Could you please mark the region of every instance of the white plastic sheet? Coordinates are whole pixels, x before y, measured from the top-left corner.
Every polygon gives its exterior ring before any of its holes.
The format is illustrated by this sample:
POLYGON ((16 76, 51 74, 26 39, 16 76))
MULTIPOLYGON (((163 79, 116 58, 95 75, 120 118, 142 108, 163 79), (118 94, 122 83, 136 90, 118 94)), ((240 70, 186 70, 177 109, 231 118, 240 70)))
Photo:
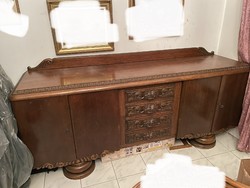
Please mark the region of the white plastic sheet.
POLYGON ((0 65, 0 188, 19 188, 29 179, 33 165, 33 158, 29 150, 17 136, 17 126, 16 121, 12 113, 11 106, 8 98, 10 94, 13 89, 13 84, 5 73, 0 65))

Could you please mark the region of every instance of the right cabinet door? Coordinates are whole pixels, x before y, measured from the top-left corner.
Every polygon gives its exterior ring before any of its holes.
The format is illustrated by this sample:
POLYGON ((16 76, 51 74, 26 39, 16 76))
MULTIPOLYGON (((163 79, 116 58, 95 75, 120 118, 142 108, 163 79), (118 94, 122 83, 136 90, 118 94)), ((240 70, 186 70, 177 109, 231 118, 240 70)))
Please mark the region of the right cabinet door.
POLYGON ((221 81, 221 77, 214 77, 208 78, 186 81, 183 84, 181 96, 180 107, 178 121, 178 125, 177 138, 189 138, 200 137, 210 132, 213 122, 214 113, 216 108, 217 100, 218 95, 221 81))
POLYGON ((242 74, 227 75, 223 76, 222 79, 221 83, 220 90, 217 102, 217 106, 216 110, 213 124, 211 132, 215 132, 224 129, 228 129, 228 128, 237 126, 241 115, 242 108, 242 104, 248 77, 248 73, 240 73, 242 74))
POLYGON ((215 133, 224 129, 237 126, 241 115, 243 98, 244 98, 245 89, 248 77, 248 73, 241 73, 239 74, 227 75, 219 77, 214 77, 202 79, 187 81, 183 83, 181 98, 179 115, 178 120, 178 125, 177 138, 195 138, 203 136, 209 133, 215 133))

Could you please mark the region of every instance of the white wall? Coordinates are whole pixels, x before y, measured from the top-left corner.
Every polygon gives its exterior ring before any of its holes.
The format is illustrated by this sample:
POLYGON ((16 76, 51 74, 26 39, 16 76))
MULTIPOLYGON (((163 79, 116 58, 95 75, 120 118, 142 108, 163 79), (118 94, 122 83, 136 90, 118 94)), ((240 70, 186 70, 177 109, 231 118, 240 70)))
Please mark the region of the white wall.
MULTIPOLYGON (((228 30, 228 28, 232 26, 229 24, 223 24, 224 12, 226 6, 225 19, 227 23, 235 16, 230 14, 233 9, 234 4, 229 3, 226 4, 227 0, 185 0, 185 25, 184 36, 180 37, 166 38, 139 43, 128 40, 126 33, 124 14, 125 10, 127 7, 127 0, 113 0, 113 14, 114 22, 119 25, 120 41, 115 44, 115 51, 110 53, 118 53, 136 51, 143 51, 191 47, 196 47, 200 46, 204 47, 209 51, 216 51, 214 52, 229 55, 231 50, 230 45, 226 44, 228 37, 234 36, 237 29, 226 35, 221 35, 221 28, 223 32, 228 30), (223 44, 220 45, 220 39, 223 44)), ((28 33, 24 38, 17 38, 0 33, 0 63, 15 85, 20 78, 20 77, 26 70, 27 66, 33 67, 39 64, 43 59, 48 58, 55 57, 55 54, 46 3, 46 0, 19 0, 20 9, 22 13, 28 15, 30 19, 30 27, 28 33)), ((239 8, 240 4, 236 2, 240 0, 228 0, 234 2, 239 8)), ((94 55, 98 53, 92 53, 89 55, 94 55)), ((237 18, 235 18, 235 22, 238 22, 237 18)))
POLYGON ((222 30, 221 31, 221 36, 219 41, 218 50, 218 54, 227 57, 237 60, 238 60, 237 47, 238 49, 238 39, 240 24, 242 8, 242 0, 227 0, 225 11, 225 13, 222 30))

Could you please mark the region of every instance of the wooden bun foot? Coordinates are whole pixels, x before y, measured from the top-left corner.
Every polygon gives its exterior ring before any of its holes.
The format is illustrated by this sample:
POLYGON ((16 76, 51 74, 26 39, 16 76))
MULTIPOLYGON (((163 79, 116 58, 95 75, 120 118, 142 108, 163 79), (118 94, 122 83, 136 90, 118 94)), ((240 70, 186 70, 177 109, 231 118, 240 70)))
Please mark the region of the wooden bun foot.
POLYGON ((205 149, 209 149, 214 147, 216 143, 216 140, 215 135, 206 135, 208 136, 204 136, 199 138, 191 139, 189 139, 188 142, 195 147, 205 149))
POLYGON ((77 179, 81 179, 88 176, 89 175, 94 171, 95 167, 95 161, 90 161, 88 162, 82 162, 67 166, 63 168, 63 172, 64 174, 67 178, 76 180, 77 179))

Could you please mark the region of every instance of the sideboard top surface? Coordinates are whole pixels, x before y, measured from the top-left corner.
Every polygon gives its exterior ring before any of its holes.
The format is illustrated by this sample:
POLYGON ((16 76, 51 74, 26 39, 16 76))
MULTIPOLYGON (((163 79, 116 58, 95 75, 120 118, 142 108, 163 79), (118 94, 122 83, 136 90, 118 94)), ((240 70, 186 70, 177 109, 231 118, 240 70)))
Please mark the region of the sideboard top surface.
MULTIPOLYGON (((162 51, 154 56, 150 56, 150 52, 141 52, 136 53, 136 57, 130 54, 127 54, 130 58, 132 62, 115 63, 118 59, 125 58, 126 54, 118 55, 113 54, 107 56, 110 60, 115 59, 116 61, 104 64, 100 63, 86 64, 80 67, 78 61, 77 66, 66 67, 64 61, 70 62, 70 58, 62 59, 62 67, 60 67, 59 58, 55 58, 48 62, 33 69, 29 69, 20 80, 15 89, 11 97, 11 100, 21 100, 33 98, 37 98, 60 95, 98 91, 147 85, 180 81, 217 76, 228 74, 232 74, 244 72, 249 72, 249 65, 244 63, 208 53, 204 53, 204 48, 201 54, 185 55, 178 57, 178 54, 172 57, 171 56, 164 57, 164 53, 167 54, 172 52, 168 50, 162 51), (52 64, 55 62, 56 66, 52 64)), ((97 55, 93 58, 100 58, 97 55)), ((91 60, 90 56, 86 61, 91 60)), ((181 49, 184 51, 189 49, 181 49)), ((72 60, 76 61, 73 57, 72 60)), ((105 61, 106 57, 103 58, 105 61)))

